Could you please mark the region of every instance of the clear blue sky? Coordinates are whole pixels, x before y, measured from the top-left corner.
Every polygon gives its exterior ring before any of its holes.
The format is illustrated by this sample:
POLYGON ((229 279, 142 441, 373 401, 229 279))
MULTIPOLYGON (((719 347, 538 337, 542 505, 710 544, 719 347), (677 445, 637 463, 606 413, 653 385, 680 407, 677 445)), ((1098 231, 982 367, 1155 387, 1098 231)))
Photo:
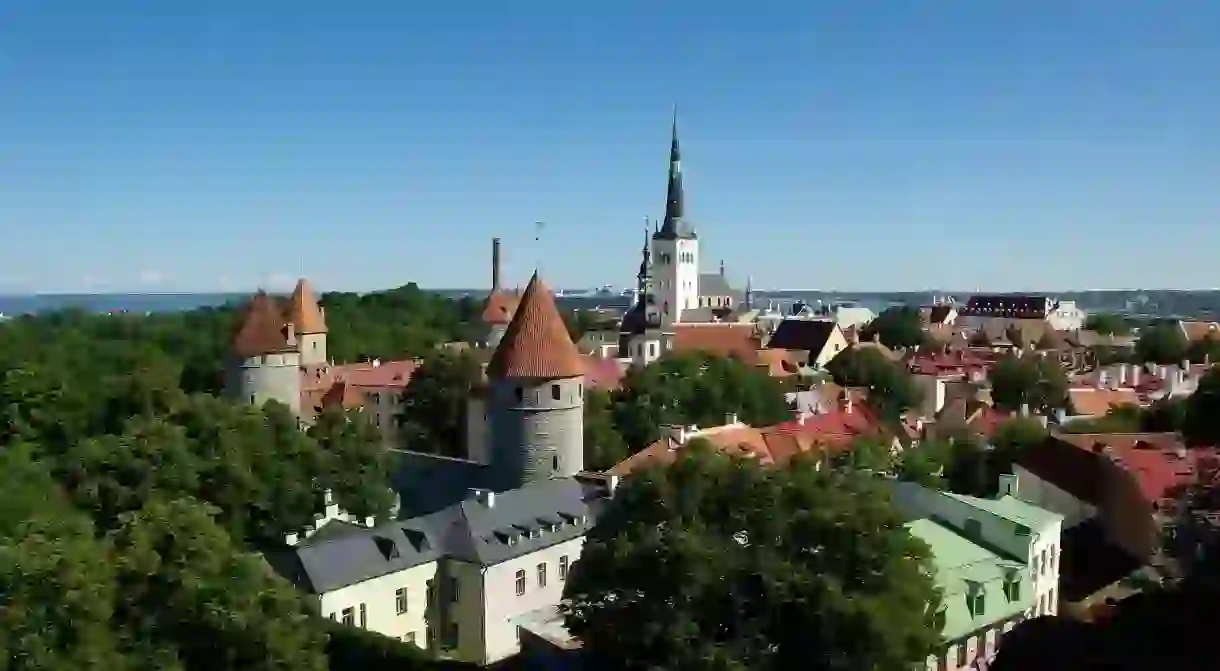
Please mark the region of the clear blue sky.
POLYGON ((1220 1, 1154 0, 930 2, 921 0, 786 2, 668 1, 564 2, 551 1, 3 0, 0 11, 0 291, 243 290, 307 274, 323 289, 373 289, 415 281, 431 287, 487 286, 490 236, 503 237, 509 278, 523 282, 538 259, 553 286, 628 285, 637 266, 643 218, 663 212, 670 109, 679 108, 689 215, 697 224, 707 271, 722 257, 737 280, 750 273, 761 288, 844 289, 1023 289, 1220 286, 1220 1), (534 244, 534 221, 546 221, 542 244, 534 244))

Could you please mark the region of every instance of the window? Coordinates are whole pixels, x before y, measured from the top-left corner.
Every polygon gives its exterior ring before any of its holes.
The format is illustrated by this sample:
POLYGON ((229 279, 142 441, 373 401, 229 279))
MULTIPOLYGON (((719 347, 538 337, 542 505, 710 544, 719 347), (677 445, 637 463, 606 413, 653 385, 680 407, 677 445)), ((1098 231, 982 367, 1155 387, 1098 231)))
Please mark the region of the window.
POLYGON ((395 591, 396 609, 397 614, 405 614, 408 610, 408 597, 406 588, 400 588, 395 591))
POLYGON ((970 598, 971 601, 970 606, 971 613, 973 617, 977 617, 983 614, 985 607, 984 593, 981 591, 974 593, 970 598))
POLYGON ((537 565, 538 587, 545 587, 547 579, 547 568, 545 563, 540 563, 537 565))
POLYGON ((450 603, 458 603, 460 594, 458 579, 454 578, 449 578, 449 583, 450 603))
POLYGON ((1041 574, 1045 576, 1047 572, 1048 566, 1047 550, 1044 548, 1040 554, 1041 560, 1041 574))
POLYGON ((561 390, 559 384, 552 384, 551 387, 551 395, 553 400, 561 400, 561 390))
POLYGON ((337 621, 337 615, 335 612, 331 612, 328 617, 332 621, 337 621))
POLYGON ((558 576, 561 581, 566 581, 569 565, 569 557, 565 555, 560 557, 559 562, 558 576))
POLYGON ((515 578, 516 594, 519 596, 524 595, 526 590, 526 572, 523 570, 517 570, 515 578))
POLYGON ((453 649, 458 647, 459 639, 459 629, 457 623, 451 623, 446 631, 446 647, 453 649))
POLYGON ((1021 584, 1019 580, 1011 579, 1008 584, 1008 594, 1009 600, 1014 602, 1020 600, 1021 589, 1020 591, 1021 584))
POLYGON ((426 608, 431 608, 434 602, 433 595, 434 589, 434 585, 432 580, 427 580, 425 588, 426 588, 426 608))
POLYGON ((380 401, 380 394, 376 392, 372 393, 372 399, 374 403, 379 403, 380 401))
POLYGON ((523 629, 519 624, 516 628, 517 641, 520 645, 523 637, 523 629))
POLYGON ((552 467, 554 472, 558 472, 559 468, 559 456, 552 456, 552 467))
POLYGON ((515 397, 518 402, 522 402, 524 398, 523 389, 524 388, 518 387, 515 390, 515 397))
POLYGON ((256 404, 256 399, 254 394, 250 394, 249 401, 252 405, 256 404))
POLYGON ((359 606, 359 626, 362 628, 367 628, 367 617, 366 604, 362 602, 359 606))
POLYGON ((317 341, 313 341, 311 346, 312 350, 316 351, 317 349, 317 341))
POLYGON ((342 610, 342 620, 343 624, 350 626, 354 625, 355 620, 354 617, 354 608, 349 607, 342 610))
POLYGON ((413 631, 404 635, 403 640, 408 643, 415 644, 416 640, 416 633, 413 631))

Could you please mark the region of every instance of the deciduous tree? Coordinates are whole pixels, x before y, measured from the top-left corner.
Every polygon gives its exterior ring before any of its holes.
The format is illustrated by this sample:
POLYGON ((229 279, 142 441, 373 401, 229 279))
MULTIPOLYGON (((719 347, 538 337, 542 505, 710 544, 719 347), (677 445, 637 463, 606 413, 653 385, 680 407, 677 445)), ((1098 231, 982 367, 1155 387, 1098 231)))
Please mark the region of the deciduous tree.
POLYGON ((570 631, 581 639, 596 669, 708 669, 731 670, 844 669, 905 671, 921 664, 940 642, 934 619, 940 603, 926 546, 908 534, 876 477, 815 467, 803 459, 787 468, 772 468, 699 449, 687 449, 670 468, 650 468, 627 478, 590 534, 566 588, 565 620, 570 631))
POLYGON ((876 348, 852 346, 828 363, 827 368, 837 383, 844 386, 868 388, 870 404, 889 418, 897 417, 901 412, 918 404, 923 397, 908 370, 899 363, 892 360, 876 348))
POLYGON ((404 443, 408 449, 451 456, 465 456, 467 404, 473 389, 480 383, 481 375, 479 363, 469 354, 444 352, 431 355, 414 371, 409 384, 402 396, 400 417, 404 443))
POLYGON ((1179 325, 1175 322, 1162 322, 1145 327, 1141 332, 1135 347, 1135 353, 1138 361, 1166 365, 1179 363, 1188 356, 1190 345, 1179 325))
POLYGON ((919 312, 915 307, 897 306, 884 310, 861 331, 861 340, 871 340, 876 336, 881 343, 891 348, 905 348, 923 345, 927 342, 927 335, 923 329, 923 322, 919 312))
POLYGON ((1033 412, 1050 413, 1066 405, 1068 381, 1059 363, 1051 357, 1030 353, 1019 356, 1007 356, 993 366, 989 375, 993 401, 996 406, 1005 410, 1016 411, 1025 406, 1033 412))

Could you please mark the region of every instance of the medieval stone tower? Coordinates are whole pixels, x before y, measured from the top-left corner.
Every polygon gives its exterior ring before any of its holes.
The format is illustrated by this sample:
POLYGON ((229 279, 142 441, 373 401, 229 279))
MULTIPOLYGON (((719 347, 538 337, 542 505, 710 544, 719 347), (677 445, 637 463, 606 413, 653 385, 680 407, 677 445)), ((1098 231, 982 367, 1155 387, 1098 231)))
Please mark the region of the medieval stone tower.
POLYGON ((699 307, 699 241, 692 225, 685 219, 683 186, 679 144, 675 117, 671 133, 671 142, 666 209, 662 224, 653 236, 652 261, 655 267, 652 274, 658 299, 662 324, 668 326, 681 320, 682 311, 699 307))
POLYGON ((323 313, 307 281, 300 280, 286 305, 261 290, 253 297, 238 322, 230 352, 225 362, 225 392, 228 397, 258 405, 272 400, 282 403, 299 415, 301 408, 301 393, 302 365, 326 363, 326 327, 323 313))
POLYGON ((489 416, 491 440, 491 465, 504 489, 509 489, 552 478, 571 476, 583 471, 583 365, 579 354, 557 309, 550 291, 535 272, 521 298, 515 313, 487 367, 489 416))
POLYGON ((324 310, 318 303, 310 283, 305 278, 298 281, 290 300, 286 316, 289 323, 293 324, 297 336, 302 365, 323 364, 327 362, 327 329, 324 310))

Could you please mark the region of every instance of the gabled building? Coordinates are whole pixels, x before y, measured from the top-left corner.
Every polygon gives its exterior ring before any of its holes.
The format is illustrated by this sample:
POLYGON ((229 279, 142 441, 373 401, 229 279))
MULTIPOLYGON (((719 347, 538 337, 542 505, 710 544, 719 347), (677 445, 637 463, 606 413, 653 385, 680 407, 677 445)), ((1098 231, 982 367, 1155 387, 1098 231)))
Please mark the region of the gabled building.
POLYGON ((813 367, 822 368, 839 354, 848 348, 849 343, 837 323, 829 319, 788 318, 781 321, 767 343, 767 348, 794 351, 801 351, 807 353, 807 363, 813 367))
POLYGON ((909 532, 927 544, 932 552, 936 582, 943 592, 942 609, 937 615, 946 647, 940 655, 927 659, 928 671, 958 671, 992 658, 1006 633, 1023 620, 1057 613, 1062 516, 1029 504, 1016 497, 1015 480, 1010 477, 1002 479, 1000 496, 992 500, 932 490, 910 482, 888 481, 893 505, 906 517, 909 532))
POLYGON ((571 566, 577 561, 587 532, 618 482, 613 478, 584 476, 546 480, 504 492, 473 490, 464 498, 430 514, 380 524, 351 520, 331 503, 327 513, 308 534, 288 536, 284 549, 267 555, 270 564, 307 594, 324 617, 410 643, 454 659, 479 664, 495 663, 518 653, 522 626, 552 615, 561 598, 571 566))

